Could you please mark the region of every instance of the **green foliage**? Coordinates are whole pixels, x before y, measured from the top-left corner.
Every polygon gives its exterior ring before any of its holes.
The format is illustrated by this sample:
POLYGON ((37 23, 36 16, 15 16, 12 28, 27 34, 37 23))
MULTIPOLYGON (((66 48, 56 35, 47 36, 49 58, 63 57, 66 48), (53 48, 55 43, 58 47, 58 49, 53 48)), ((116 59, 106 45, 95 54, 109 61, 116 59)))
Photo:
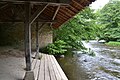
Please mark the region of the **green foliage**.
POLYGON ((87 54, 91 56, 96 56, 96 55, 93 50, 92 50, 89 48, 85 50, 81 50, 82 55, 83 54, 87 54))
POLYGON ((68 50, 65 48, 68 48, 67 44, 65 44, 67 43, 61 40, 57 40, 59 41, 55 41, 54 43, 50 44, 47 46, 47 50, 49 54, 53 54, 56 55, 54 54, 60 55, 66 52, 68 50))
POLYGON ((106 45, 113 46, 119 46, 120 48, 120 42, 117 42, 111 41, 107 43, 106 44, 106 45))
MULTIPOLYGON (((83 44, 82 45, 81 40, 88 40, 95 39, 97 35, 97 37, 101 38, 99 39, 105 39, 107 41, 120 41, 120 8, 119 4, 120 6, 120 1, 116 0, 109 0, 111 1, 100 10, 96 12, 95 12, 91 9, 88 7, 79 13, 66 23, 62 25, 59 29, 55 30, 54 31, 54 41, 56 41, 63 40, 66 44, 70 46, 69 48, 76 49, 84 49, 83 44)), ((53 44, 54 48, 56 47, 53 44)), ((93 52, 92 55, 94 55, 93 52)))
POLYGON ((97 34, 98 30, 98 29, 97 25, 95 21, 96 17, 95 13, 92 13, 95 11, 91 10, 88 6, 87 8, 83 10, 83 11, 79 13, 66 23, 62 25, 59 29, 55 30, 54 31, 54 41, 59 40, 64 40, 67 44, 68 45, 73 49, 84 49, 83 45, 81 41, 82 40, 96 39, 95 38, 97 34))
POLYGON ((101 28, 101 33, 99 37, 106 40, 107 41, 115 41, 120 40, 120 8, 119 4, 120 6, 120 1, 116 0, 112 0, 104 7, 103 8, 103 9, 97 12, 99 13, 98 18, 99 27, 101 28))

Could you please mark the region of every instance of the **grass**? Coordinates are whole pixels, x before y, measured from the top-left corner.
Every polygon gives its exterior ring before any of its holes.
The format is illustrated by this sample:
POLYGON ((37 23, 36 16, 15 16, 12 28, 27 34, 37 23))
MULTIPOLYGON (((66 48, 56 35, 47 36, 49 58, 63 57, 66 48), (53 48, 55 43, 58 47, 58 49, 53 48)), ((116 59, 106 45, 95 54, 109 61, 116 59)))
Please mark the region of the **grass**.
POLYGON ((106 44, 106 45, 113 46, 115 46, 120 47, 120 42, 111 41, 107 43, 106 44))

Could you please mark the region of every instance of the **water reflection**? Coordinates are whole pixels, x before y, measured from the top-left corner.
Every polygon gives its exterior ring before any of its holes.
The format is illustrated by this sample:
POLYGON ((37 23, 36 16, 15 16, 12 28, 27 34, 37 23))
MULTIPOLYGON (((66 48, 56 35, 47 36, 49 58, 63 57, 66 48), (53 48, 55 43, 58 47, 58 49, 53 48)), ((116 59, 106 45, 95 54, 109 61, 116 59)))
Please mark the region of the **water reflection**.
POLYGON ((120 80, 120 56, 119 51, 120 53, 120 48, 118 47, 111 47, 104 45, 106 44, 101 44, 95 41, 90 41, 89 43, 85 43, 84 41, 84 45, 88 48, 91 48, 96 54, 96 56, 94 57, 84 54, 77 54, 66 56, 65 58, 59 59, 58 58, 59 63, 60 63, 69 79, 70 80, 120 80))
POLYGON ((58 60, 61 66, 69 79, 70 80, 86 80, 90 77, 85 73, 85 69, 83 68, 79 65, 77 57, 70 55, 68 55, 68 56, 63 59, 64 58, 58 59, 58 60))

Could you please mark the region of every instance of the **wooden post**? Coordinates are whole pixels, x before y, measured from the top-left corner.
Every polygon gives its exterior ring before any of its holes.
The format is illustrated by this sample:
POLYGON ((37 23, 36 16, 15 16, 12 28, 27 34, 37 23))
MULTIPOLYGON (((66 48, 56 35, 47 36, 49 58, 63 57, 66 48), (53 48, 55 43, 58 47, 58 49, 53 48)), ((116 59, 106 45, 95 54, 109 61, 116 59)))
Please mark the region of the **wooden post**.
POLYGON ((38 28, 39 24, 40 23, 36 22, 36 57, 38 55, 39 51, 39 32, 38 28))
POLYGON ((38 58, 38 55, 40 58, 41 54, 39 54, 39 34, 41 32, 41 30, 45 23, 42 24, 42 25, 39 26, 39 23, 38 22, 36 23, 36 55, 35 55, 35 58, 37 57, 38 58), (39 54, 39 55, 38 54, 39 54))
POLYGON ((28 1, 26 4, 25 2, 25 53, 26 65, 26 69, 27 71, 31 71, 31 28, 30 19, 30 15, 31 11, 30 4, 28 1))

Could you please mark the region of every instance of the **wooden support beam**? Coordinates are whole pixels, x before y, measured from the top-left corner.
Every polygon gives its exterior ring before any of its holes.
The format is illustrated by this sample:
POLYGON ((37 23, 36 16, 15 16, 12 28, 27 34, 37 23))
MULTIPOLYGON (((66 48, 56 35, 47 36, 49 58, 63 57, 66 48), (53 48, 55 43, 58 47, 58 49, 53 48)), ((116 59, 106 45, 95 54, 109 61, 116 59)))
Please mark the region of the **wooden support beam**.
POLYGON ((30 19, 30 23, 32 24, 35 20, 46 8, 49 4, 46 4, 42 10, 41 9, 40 7, 33 15, 32 15, 30 19))
MULTIPOLYGON (((63 22, 70 18, 71 17, 69 17, 66 15, 60 12, 59 11, 56 17, 57 19, 57 23, 61 22, 62 21, 63 22)), ((51 23, 54 24, 56 23, 51 23)))
POLYGON ((39 53, 39 33, 44 25, 46 23, 43 23, 43 24, 39 26, 39 24, 40 23, 36 22, 36 53, 35 57, 37 57, 39 53))
MULTIPOLYGON (((54 20, 60 8, 60 5, 59 5, 56 10, 53 16, 52 20, 54 20)), ((49 25, 52 26, 52 23, 49 25)))
POLYGON ((45 10, 42 14, 42 16, 47 16, 45 17, 51 20, 52 20, 54 14, 56 10, 56 8, 59 6, 53 7, 54 6, 49 6, 49 7, 45 9, 45 10))
POLYGON ((56 20, 35 20, 41 23, 56 23, 58 21, 56 20))
POLYGON ((2 9, 10 4, 7 3, 3 4, 5 5, 0 6, 0 9, 2 9))
POLYGON ((40 33, 42 29, 45 24, 44 22, 43 24, 39 26, 38 30, 39 30, 40 33))
POLYGON ((40 23, 36 22, 36 57, 38 55, 39 51, 39 31, 38 26, 39 28, 39 24, 40 23))
MULTIPOLYGON (((26 22, 23 20, 18 20, 16 19, 12 20, 8 20, 4 19, 6 20, 0 20, 0 23, 7 23, 16 22, 20 23, 18 22, 22 23, 20 22, 26 22)), ((45 23, 56 23, 58 21, 56 20, 40 20, 38 19, 33 22, 45 23)))
POLYGON ((43 1, 39 0, 0 0, 0 3, 4 3, 8 2, 14 4, 23 4, 27 2, 30 2, 32 4, 39 5, 48 4, 48 3, 53 6, 59 6, 57 5, 65 6, 69 6, 69 4, 71 0, 62 0, 65 2, 58 2, 52 1, 51 2, 49 1, 50 2, 46 1, 41 0, 43 1), (67 2, 66 3, 66 1, 67 1, 67 2))
POLYGON ((28 1, 37 2, 53 2, 62 3, 66 3, 70 1, 71 0, 56 0, 58 1, 54 0, 0 0, 2 1, 6 1, 19 2, 24 2, 28 1))
POLYGON ((26 65, 26 69, 27 71, 31 71, 31 28, 30 19, 31 7, 29 2, 27 3, 25 3, 25 53, 26 65))
POLYGON ((54 20, 60 8, 60 5, 59 5, 56 10, 53 16, 52 20, 54 20))
POLYGON ((19 7, 15 9, 20 9, 14 12, 16 12, 16 16, 20 16, 24 18, 25 18, 24 13, 24 7, 20 5, 17 6, 19 7))

